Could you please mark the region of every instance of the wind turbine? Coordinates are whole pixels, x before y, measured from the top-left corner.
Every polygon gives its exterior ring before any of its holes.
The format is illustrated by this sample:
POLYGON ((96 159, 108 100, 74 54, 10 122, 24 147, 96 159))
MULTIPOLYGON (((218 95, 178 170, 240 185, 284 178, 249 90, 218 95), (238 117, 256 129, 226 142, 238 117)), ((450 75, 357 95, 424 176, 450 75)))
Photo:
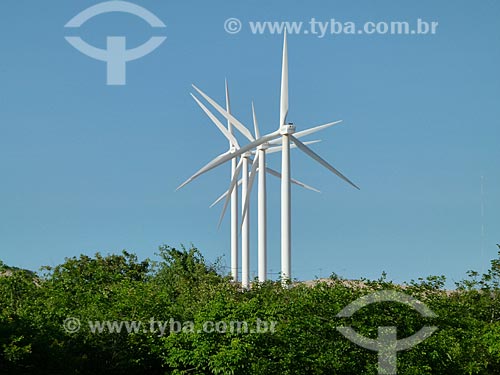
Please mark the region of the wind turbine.
MULTIPOLYGON (((241 227, 241 252, 242 272, 241 279, 243 288, 248 288, 249 284, 250 266, 250 220, 248 210, 244 210, 242 205, 243 212, 241 227)), ((238 268, 238 201, 237 189, 233 189, 227 199, 231 198, 231 269, 234 282, 238 280, 238 276, 237 272, 238 268)), ((242 153, 239 163, 236 158, 232 158, 231 173, 231 180, 237 180, 242 169, 242 180, 241 187, 242 196, 247 196, 248 176, 248 171, 251 160, 251 152, 242 153)), ((207 115, 217 126, 222 131, 221 123, 218 120, 193 94, 190 94, 207 115)), ((240 126, 238 128, 250 141, 254 140, 251 134, 245 126, 238 122, 240 126)), ((225 83, 226 103, 226 111, 230 115, 230 103, 227 79, 225 83)), ((230 143, 230 152, 232 153, 241 148, 235 139, 228 138, 230 143)), ((228 117, 228 131, 232 136, 232 122, 228 117)), ((224 212, 219 221, 219 227, 223 218, 224 212)))
MULTIPOLYGON (((292 141, 300 150, 339 177, 357 189, 360 188, 331 165, 298 139, 301 136, 320 130, 338 123, 338 121, 314 127, 301 132, 296 132, 296 127, 292 124, 287 124, 286 121, 289 107, 288 102, 288 62, 287 39, 286 31, 285 29, 283 47, 280 101, 280 122, 277 130, 273 132, 260 137, 232 153, 220 155, 214 159, 196 173, 189 179, 184 184, 204 173, 236 157, 259 147, 260 145, 274 141, 275 144, 281 142, 283 148, 282 152, 281 191, 281 277, 284 282, 291 279, 291 197, 290 184, 291 180, 290 173, 290 141, 292 141)), ((196 91, 201 95, 220 113, 236 126, 238 124, 244 127, 242 124, 199 89, 193 85, 196 91)))
MULTIPOLYGON (((222 124, 206 107, 197 97, 191 94, 193 98, 201 108, 229 141, 229 150, 214 159, 217 160, 223 156, 230 155, 240 148, 239 144, 233 134, 233 125, 246 137, 251 141, 255 140, 246 127, 237 121, 231 122, 228 117, 227 130, 222 124)), ((238 193, 236 188, 231 194, 231 274, 234 281, 238 281, 238 234, 239 230, 238 223, 238 193)), ((249 233, 248 220, 243 219, 242 244, 242 261, 243 265, 242 278, 248 278, 248 274, 245 274, 245 269, 249 269, 248 261, 250 257, 244 255, 249 253, 249 233)), ((237 157, 232 159, 231 172, 231 179, 239 172, 237 157)), ((230 115, 230 103, 227 79, 225 83, 226 105, 226 113, 230 115)), ((245 154, 241 158, 244 167, 248 168, 248 160, 245 154)), ((177 190, 181 188, 196 178, 196 176, 193 176, 178 187, 177 190)), ((243 183, 242 188, 242 193, 246 193, 245 187, 247 183, 243 183)))

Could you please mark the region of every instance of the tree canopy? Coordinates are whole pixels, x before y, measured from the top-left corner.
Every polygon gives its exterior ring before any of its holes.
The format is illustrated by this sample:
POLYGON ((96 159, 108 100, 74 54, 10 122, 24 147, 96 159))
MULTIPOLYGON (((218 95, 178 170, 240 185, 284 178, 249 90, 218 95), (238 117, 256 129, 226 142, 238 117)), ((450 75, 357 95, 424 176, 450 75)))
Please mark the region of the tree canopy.
POLYGON ((397 352, 398 374, 500 374, 500 258, 492 260, 490 269, 483 275, 470 270, 466 279, 457 283, 454 291, 446 290, 444 276, 430 276, 398 286, 387 279, 350 281, 337 276, 307 284, 295 282, 285 287, 279 282, 254 283, 249 290, 243 290, 222 273, 218 264, 208 264, 198 249, 161 246, 156 260, 142 260, 124 250, 121 254, 72 257, 56 267, 47 267, 36 273, 9 267, 0 261, 0 374, 266 374, 377 374, 377 353, 360 347, 346 339, 336 328, 348 324, 365 337, 376 338, 380 326, 396 326, 398 339, 412 335, 426 325, 438 326, 438 330, 426 340, 411 349, 397 352), (400 291, 426 304, 438 317, 426 318, 407 305, 393 302, 381 302, 364 307, 349 318, 336 317, 341 310, 359 297, 378 290, 400 291), (275 330, 236 332, 208 332, 204 330, 206 322, 245 322, 250 328, 275 322, 275 330), (142 322, 140 329, 125 329, 112 333, 109 328, 95 331, 96 323, 105 322, 142 322), (177 329, 186 322, 191 322, 189 329, 177 329), (73 331, 68 323, 80 323, 73 331), (165 329, 161 333, 158 323, 165 329))

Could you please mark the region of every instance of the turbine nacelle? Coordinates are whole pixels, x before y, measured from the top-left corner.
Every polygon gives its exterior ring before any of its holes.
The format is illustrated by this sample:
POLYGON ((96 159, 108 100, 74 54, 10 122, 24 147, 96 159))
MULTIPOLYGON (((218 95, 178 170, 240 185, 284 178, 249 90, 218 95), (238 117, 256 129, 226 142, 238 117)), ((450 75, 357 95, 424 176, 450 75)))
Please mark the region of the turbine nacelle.
POLYGON ((280 127, 279 131, 281 135, 291 135, 295 133, 296 129, 295 125, 292 123, 287 123, 289 124, 285 124, 280 127))

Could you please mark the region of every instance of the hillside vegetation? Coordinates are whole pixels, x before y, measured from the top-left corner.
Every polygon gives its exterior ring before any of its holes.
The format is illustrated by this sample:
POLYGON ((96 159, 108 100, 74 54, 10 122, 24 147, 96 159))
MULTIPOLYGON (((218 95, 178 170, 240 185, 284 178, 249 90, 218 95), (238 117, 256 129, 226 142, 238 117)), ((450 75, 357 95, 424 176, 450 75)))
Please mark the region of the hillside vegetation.
POLYGON ((377 374, 377 353, 360 347, 346 339, 335 327, 349 325, 366 337, 377 338, 378 326, 396 326, 398 339, 412 335, 426 325, 438 326, 438 330, 428 339, 409 350, 397 352, 398 374, 500 374, 500 259, 492 260, 490 269, 484 276, 472 271, 452 292, 444 290, 445 277, 433 276, 397 286, 384 278, 353 283, 334 275, 328 281, 310 284, 294 283, 284 288, 280 282, 255 283, 250 290, 243 291, 219 270, 217 265, 207 264, 197 249, 175 249, 164 245, 159 252, 158 261, 140 260, 133 254, 83 256, 67 259, 63 264, 34 273, 8 267, 0 261, 0 374, 221 374, 377 374), (437 314, 437 318, 424 318, 412 308, 397 302, 374 303, 361 309, 350 318, 335 317, 343 308, 358 298, 375 290, 397 290, 417 298, 437 314), (209 322, 246 322, 251 328, 263 322, 275 322, 274 332, 204 332, 204 323, 209 322), (102 321, 134 321, 147 323, 135 332, 92 332, 91 325, 102 321), (151 322, 169 322, 163 333, 149 329, 151 322), (177 322, 186 329, 180 331, 177 322))

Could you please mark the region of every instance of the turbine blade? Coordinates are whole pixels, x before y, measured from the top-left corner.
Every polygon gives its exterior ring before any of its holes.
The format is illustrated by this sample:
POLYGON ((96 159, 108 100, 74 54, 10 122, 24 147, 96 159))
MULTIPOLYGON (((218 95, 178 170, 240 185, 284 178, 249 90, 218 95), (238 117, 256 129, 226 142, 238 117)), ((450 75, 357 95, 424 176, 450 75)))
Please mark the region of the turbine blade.
POLYGON ((287 41, 287 34, 285 28, 284 35, 283 47, 282 66, 281 88, 280 103, 280 127, 285 124, 288 111, 288 64, 287 41))
MULTIPOLYGON (((225 86, 226 102, 226 111, 229 113, 231 113, 230 100, 229 95, 228 82, 226 78, 225 82, 225 86)), ((231 135, 232 133, 233 135, 233 131, 231 123, 228 119, 227 121, 227 129, 231 135)), ((235 145, 230 143, 230 146, 234 146, 238 148, 239 148, 239 145, 235 145)))
MULTIPOLYGON (((271 147, 266 150, 266 154, 271 153, 281 152, 282 150, 282 145, 278 146, 271 147)), ((309 145, 321 142, 321 140, 312 140, 314 141, 310 141, 304 142, 304 144, 309 145)), ((296 145, 292 143, 289 147, 294 148, 298 147, 296 145)))
MULTIPOLYGON (((332 122, 325 124, 313 127, 313 128, 306 129, 302 131, 295 133, 294 136, 296 138, 300 138, 319 131, 327 128, 333 126, 342 122, 342 120, 332 122)), ((278 144, 281 144, 282 139, 280 138, 279 138, 275 140, 268 143, 275 145, 278 144)))
POLYGON ((228 204, 230 201, 232 192, 237 183, 239 174, 242 167, 242 160, 241 158, 234 173, 231 182, 230 186, 227 192, 226 198, 220 217, 218 224, 219 229, 223 219, 228 206, 228 204))
POLYGON ((274 176, 281 179, 281 173, 277 171, 270 168, 266 167, 266 172, 273 176, 274 176))
POLYGON ((262 144, 280 136, 279 130, 264 136, 259 139, 248 144, 238 149, 233 152, 229 151, 222 155, 216 160, 214 160, 208 164, 204 167, 202 173, 204 173, 221 165, 235 157, 237 157, 257 147, 262 144))
POLYGON ((223 199, 227 196, 228 192, 228 190, 226 190, 223 194, 218 197, 218 198, 208 207, 211 208, 217 204, 223 199))
POLYGON ((180 189, 204 173, 214 168, 216 163, 229 155, 230 155, 230 151, 228 151, 224 153, 219 155, 212 160, 203 167, 200 169, 193 175, 176 188, 176 191, 180 189))
POLYGON ((300 138, 308 135, 322 130, 335 125, 342 123, 342 120, 337 120, 339 121, 336 121, 317 126, 295 133, 294 136, 296 138, 300 138))
POLYGON ((212 121, 223 134, 229 141, 232 146, 239 148, 239 145, 235 137, 226 128, 213 114, 203 103, 201 103, 199 99, 191 93, 191 95, 193 98, 205 113, 212 121))
MULTIPOLYGON (((290 181, 294 184, 302 187, 309 190, 319 193, 321 193, 321 191, 313 187, 301 182, 297 180, 292 178, 290 181)), ((281 179, 281 173, 272 169, 266 167, 266 172, 273 176, 274 176, 281 179)))
POLYGON ((259 154, 257 154, 252 163, 252 167, 250 173, 248 182, 246 195, 244 198, 244 204, 242 214, 242 221, 243 223, 243 218, 245 218, 248 211, 250 199, 251 191, 256 174, 257 168, 259 164, 259 154))
POLYGON ((297 139, 294 136, 290 135, 290 139, 296 144, 299 149, 318 162, 342 179, 354 187, 359 190, 359 187, 357 186, 326 161, 323 159, 307 146, 297 139))
POLYGON ((193 84, 193 88, 209 102, 216 110, 236 127, 248 140, 253 141, 255 140, 249 130, 239 121, 231 114, 229 113, 218 104, 211 98, 200 89, 193 84))
POLYGON ((254 130, 256 139, 259 139, 260 137, 260 132, 258 124, 256 117, 256 115, 253 100, 252 102, 252 113, 254 126, 254 130))
MULTIPOLYGON (((216 199, 209 207, 210 208, 214 207, 217 204, 223 199, 227 196, 228 192, 228 190, 226 190, 223 194, 216 199)), ((242 182, 241 178, 239 181, 238 179, 237 185, 240 186, 242 182)))
POLYGON ((321 193, 322 192, 318 189, 304 183, 298 180, 291 178, 291 183, 292 183, 296 185, 300 186, 306 189, 319 193, 321 193))
POLYGON ((266 154, 276 153, 277 152, 281 152, 282 150, 282 146, 273 146, 275 147, 271 147, 266 150, 266 154))

